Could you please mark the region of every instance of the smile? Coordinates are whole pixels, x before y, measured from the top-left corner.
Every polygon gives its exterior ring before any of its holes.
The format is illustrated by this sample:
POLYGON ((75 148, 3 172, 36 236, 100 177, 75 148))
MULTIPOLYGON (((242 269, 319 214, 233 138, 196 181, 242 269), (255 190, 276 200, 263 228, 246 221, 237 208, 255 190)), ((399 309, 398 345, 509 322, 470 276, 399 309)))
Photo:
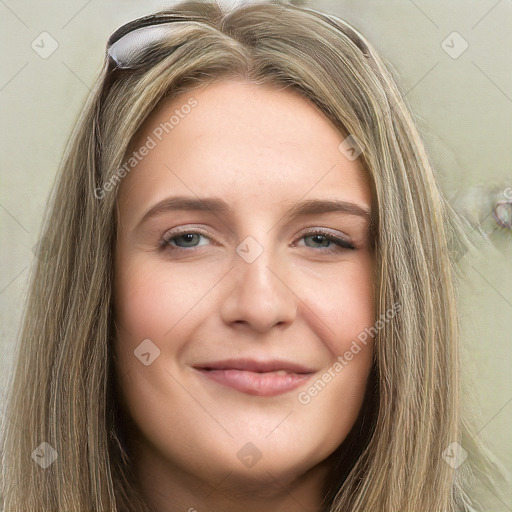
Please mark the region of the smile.
POLYGON ((224 386, 232 388, 247 394, 271 397, 294 390, 310 378, 314 371, 296 364, 276 361, 262 362, 247 360, 239 360, 237 361, 227 361, 196 366, 193 368, 206 378, 224 386))

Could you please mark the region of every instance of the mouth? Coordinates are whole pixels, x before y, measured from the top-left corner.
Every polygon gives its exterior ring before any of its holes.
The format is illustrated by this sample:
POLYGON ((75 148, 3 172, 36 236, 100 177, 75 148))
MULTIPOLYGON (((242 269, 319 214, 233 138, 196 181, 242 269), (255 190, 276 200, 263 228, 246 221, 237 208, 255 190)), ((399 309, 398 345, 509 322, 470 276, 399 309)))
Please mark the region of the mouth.
POLYGON ((223 386, 232 388, 246 394, 271 397, 288 392, 298 387, 308 380, 316 371, 298 364, 284 361, 257 361, 246 359, 242 360, 229 360, 197 365, 192 367, 207 379, 223 386))

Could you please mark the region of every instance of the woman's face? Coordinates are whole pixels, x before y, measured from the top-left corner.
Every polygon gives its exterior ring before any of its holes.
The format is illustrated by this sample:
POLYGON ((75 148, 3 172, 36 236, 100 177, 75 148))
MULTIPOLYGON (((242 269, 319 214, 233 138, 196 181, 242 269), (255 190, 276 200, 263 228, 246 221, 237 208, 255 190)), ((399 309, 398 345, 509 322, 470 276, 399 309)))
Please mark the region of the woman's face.
POLYGON ((349 158, 338 148, 345 139, 316 107, 296 92, 271 89, 240 81, 225 80, 184 93, 180 98, 159 108, 148 118, 131 145, 128 157, 136 150, 134 164, 121 183, 117 242, 115 254, 115 313, 117 329, 115 344, 117 374, 126 407, 137 428, 138 454, 147 468, 219 482, 222 474, 250 486, 273 477, 284 484, 298 478, 327 458, 342 443, 355 421, 361 407, 372 358, 371 337, 366 344, 353 341, 374 323, 372 260, 367 231, 371 193, 358 159, 349 158))

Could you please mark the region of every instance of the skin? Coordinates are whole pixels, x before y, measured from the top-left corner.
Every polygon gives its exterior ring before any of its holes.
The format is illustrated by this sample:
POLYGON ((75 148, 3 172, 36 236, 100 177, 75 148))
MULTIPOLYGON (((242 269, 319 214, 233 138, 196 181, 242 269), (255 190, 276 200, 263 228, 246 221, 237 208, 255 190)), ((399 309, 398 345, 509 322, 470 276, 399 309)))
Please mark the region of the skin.
MULTIPOLYGON (((370 210, 371 196, 369 184, 359 160, 348 160, 337 147, 345 138, 312 103, 297 93, 228 79, 189 91, 152 112, 132 142, 129 153, 141 147, 156 127, 192 98, 198 103, 122 180, 118 198, 118 236, 115 253, 115 361, 122 402, 131 420, 130 440, 143 493, 155 511, 318 511, 326 491, 332 454, 346 437, 360 412, 372 359, 372 340, 308 403, 302 405, 297 397, 334 364, 363 330, 374 324, 373 283, 373 259, 367 233, 369 218, 335 211, 290 217, 289 210, 300 201, 334 199, 351 202, 370 210), (274 396, 254 396, 207 379, 192 367, 198 363, 240 357, 262 360, 283 359, 308 366, 316 372, 296 389, 274 396), (219 197, 229 204, 225 212, 168 210, 140 221, 154 205, 169 197, 182 195, 194 198, 219 197), (133 353, 146 338, 161 351, 158 357, 146 366, 133 353), (253 262, 246 261, 235 250, 250 235, 263 251, 253 262), (322 228, 353 243, 355 250, 340 247, 323 236, 315 236, 315 228, 322 228), (249 468, 236 454, 250 442, 249 455, 259 454, 261 458, 249 468), (173 229, 179 227, 201 234, 180 238, 173 229)), ((248 247, 254 256, 255 244, 248 247)))

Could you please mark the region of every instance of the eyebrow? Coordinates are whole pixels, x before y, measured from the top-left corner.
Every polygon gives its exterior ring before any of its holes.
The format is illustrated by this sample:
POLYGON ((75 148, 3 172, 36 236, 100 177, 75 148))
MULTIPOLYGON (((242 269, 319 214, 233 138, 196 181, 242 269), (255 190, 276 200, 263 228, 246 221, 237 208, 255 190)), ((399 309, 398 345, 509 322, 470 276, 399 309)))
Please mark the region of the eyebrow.
MULTIPOLYGON (((181 196, 167 198, 157 203, 146 212, 140 221, 138 225, 141 225, 149 219, 170 211, 177 211, 181 210, 192 211, 209 211, 215 214, 223 214, 228 213, 231 209, 230 205, 222 199, 215 197, 209 197, 201 198, 181 196)), ((329 213, 333 212, 362 217, 370 221, 371 211, 368 207, 354 203, 346 201, 330 199, 320 200, 308 200, 294 204, 286 214, 287 218, 292 218, 314 214, 329 213)))

